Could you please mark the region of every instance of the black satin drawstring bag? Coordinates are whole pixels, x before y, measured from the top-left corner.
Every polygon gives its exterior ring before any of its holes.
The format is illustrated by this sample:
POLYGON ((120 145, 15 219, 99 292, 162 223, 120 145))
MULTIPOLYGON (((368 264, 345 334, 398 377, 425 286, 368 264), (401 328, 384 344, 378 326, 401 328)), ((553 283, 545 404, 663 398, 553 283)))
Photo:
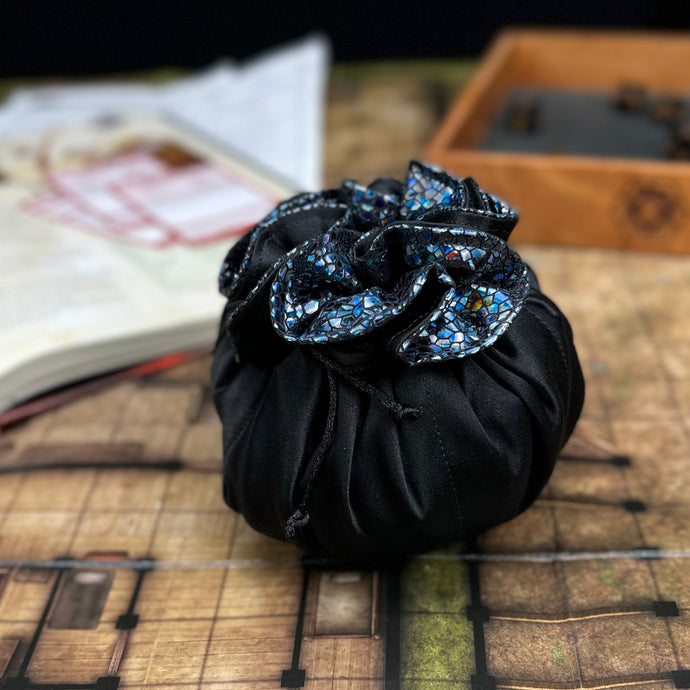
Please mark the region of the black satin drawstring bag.
POLYGON ((434 168, 412 162, 406 183, 384 178, 365 188, 347 180, 340 189, 300 195, 281 204, 231 249, 221 270, 220 289, 227 298, 212 369, 215 403, 223 425, 224 497, 260 533, 296 542, 312 554, 347 559, 394 559, 466 538, 519 514, 533 502, 551 473, 557 454, 572 432, 583 404, 584 386, 569 324, 553 302, 541 293, 535 276, 506 242, 518 215, 499 199, 481 190, 471 178, 460 180, 434 168))

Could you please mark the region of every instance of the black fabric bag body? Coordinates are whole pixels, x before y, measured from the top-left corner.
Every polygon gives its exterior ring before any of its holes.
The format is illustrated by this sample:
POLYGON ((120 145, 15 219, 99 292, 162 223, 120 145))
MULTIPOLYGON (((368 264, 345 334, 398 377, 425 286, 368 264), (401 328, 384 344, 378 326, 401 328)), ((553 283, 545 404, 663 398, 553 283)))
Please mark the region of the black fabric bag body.
POLYGON ((301 195, 282 204, 230 249, 221 273, 221 291, 228 297, 212 369, 216 405, 223 425, 224 497, 257 530, 275 538, 292 540, 313 554, 345 559, 378 560, 396 558, 466 538, 519 514, 533 502, 551 473, 557 455, 573 429, 583 404, 584 385, 568 322, 553 303, 541 293, 535 276, 506 241, 518 218, 513 210, 468 179, 462 180, 413 162, 406 182, 379 180, 366 188, 349 181, 337 190, 301 195))

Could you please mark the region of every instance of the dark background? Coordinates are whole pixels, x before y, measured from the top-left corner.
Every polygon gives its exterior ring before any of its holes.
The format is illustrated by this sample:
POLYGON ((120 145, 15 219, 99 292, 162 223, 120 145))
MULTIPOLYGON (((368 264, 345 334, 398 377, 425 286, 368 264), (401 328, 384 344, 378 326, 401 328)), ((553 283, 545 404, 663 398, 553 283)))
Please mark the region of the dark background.
POLYGON ((181 2, 169 0, 0 0, 0 76, 90 75, 137 70, 165 66, 194 68, 204 66, 223 56, 243 58, 272 46, 319 30, 331 38, 335 61, 346 61, 391 58, 441 58, 477 55, 500 27, 508 25, 566 25, 595 27, 687 29, 690 25, 690 2, 674 0, 627 0, 623 2, 543 0, 539 2, 475 0, 450 2, 446 0, 409 2, 323 2, 188 0, 181 2))

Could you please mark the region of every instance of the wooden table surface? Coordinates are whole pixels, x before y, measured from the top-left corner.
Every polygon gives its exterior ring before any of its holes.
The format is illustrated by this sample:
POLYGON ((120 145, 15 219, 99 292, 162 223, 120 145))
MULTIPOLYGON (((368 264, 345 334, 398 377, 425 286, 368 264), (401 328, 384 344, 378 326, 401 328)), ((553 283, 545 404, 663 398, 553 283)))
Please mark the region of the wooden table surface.
MULTIPOLYGON (((91 688, 262 689, 302 686, 314 690, 534 688, 670 688, 690 686, 690 462, 690 259, 599 250, 520 246, 519 250, 571 320, 587 381, 587 401, 576 435, 539 500, 522 516, 481 536, 475 546, 460 545, 419 558, 397 571, 339 573, 307 566, 296 548, 259 536, 221 502, 220 429, 209 395, 208 357, 144 379, 126 382, 21 424, 0 436, 0 688, 91 688)), ((349 176, 365 183, 380 175, 403 176, 409 159, 418 156, 468 70, 466 64, 421 69, 400 65, 367 70, 338 68, 331 84, 327 121, 326 174, 329 185, 349 176)))

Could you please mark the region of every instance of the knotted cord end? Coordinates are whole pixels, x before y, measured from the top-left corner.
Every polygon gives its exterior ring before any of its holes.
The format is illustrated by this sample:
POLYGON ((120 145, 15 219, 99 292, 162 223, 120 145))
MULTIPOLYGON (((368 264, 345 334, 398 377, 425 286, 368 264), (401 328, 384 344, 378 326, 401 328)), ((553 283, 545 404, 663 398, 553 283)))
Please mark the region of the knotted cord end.
POLYGON ((285 523, 285 537, 287 541, 292 541, 295 539, 296 529, 305 526, 310 521, 310 516, 308 512, 303 512, 301 508, 297 508, 285 523))

